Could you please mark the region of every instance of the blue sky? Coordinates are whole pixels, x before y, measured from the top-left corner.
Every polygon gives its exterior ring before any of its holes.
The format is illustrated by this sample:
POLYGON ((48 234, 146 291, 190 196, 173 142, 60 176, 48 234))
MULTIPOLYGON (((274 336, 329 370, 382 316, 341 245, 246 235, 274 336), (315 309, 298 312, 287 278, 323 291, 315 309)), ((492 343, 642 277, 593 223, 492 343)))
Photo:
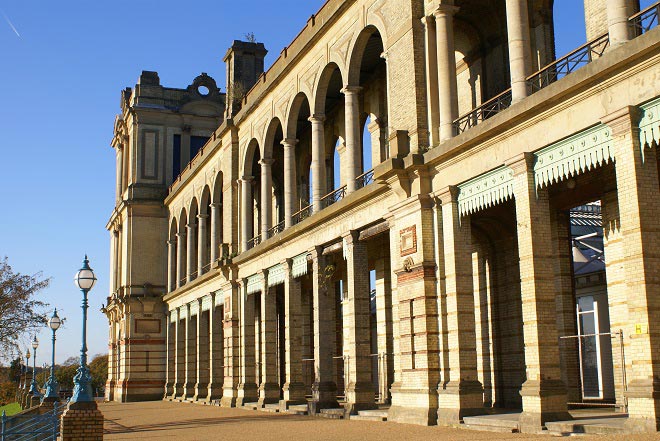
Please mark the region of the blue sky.
MULTIPOLYGON (((109 238, 105 225, 114 204, 115 159, 110 145, 114 116, 119 110, 120 91, 135 84, 141 70, 158 70, 162 85, 184 88, 202 71, 212 75, 224 91, 225 73, 222 58, 232 41, 252 32, 271 51, 266 60, 268 66, 305 24, 308 17, 319 9, 323 1, 295 0, 236 2, 201 1, 185 3, 168 0, 64 1, 0 0, 0 98, 0 137, 3 165, 0 175, 0 257, 6 255, 15 271, 28 274, 40 271, 52 278, 52 285, 40 295, 45 301, 58 308, 67 320, 66 326, 58 332, 57 361, 76 355, 80 348, 80 294, 73 285, 73 276, 87 252, 99 279, 97 287, 90 293, 89 355, 107 352, 107 321, 99 309, 108 294, 109 238)), ((557 54, 561 55, 585 42, 582 7, 580 0, 556 0, 555 13, 559 28, 557 54)), ((45 328, 40 337, 39 365, 50 360, 50 335, 45 328)))

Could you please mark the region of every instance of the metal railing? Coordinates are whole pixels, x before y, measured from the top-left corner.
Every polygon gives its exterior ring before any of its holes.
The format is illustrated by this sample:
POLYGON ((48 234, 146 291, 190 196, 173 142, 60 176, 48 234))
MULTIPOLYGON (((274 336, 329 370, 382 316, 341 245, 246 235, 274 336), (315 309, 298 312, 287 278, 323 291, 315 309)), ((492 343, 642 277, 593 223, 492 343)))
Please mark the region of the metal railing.
POLYGON ((261 243, 261 235, 256 235, 258 236, 255 236, 247 242, 247 248, 248 250, 255 247, 261 243))
POLYGON ((367 171, 356 178, 356 189, 360 189, 368 185, 373 182, 374 182, 374 169, 370 169, 372 170, 367 171))
POLYGON ((307 206, 303 208, 297 212, 292 215, 292 219, 294 225, 301 222, 305 219, 311 216, 313 212, 313 208, 312 205, 307 205, 307 206))
POLYGON ((187 277, 184 278, 179 280, 178 287, 180 287, 184 286, 187 282, 187 277))
POLYGON ((485 120, 511 106, 512 98, 511 89, 508 89, 487 101, 478 107, 456 119, 453 124, 456 134, 460 134, 477 125, 485 120))
POLYGON ((609 46, 609 35, 605 34, 583 45, 566 55, 562 57, 528 77, 527 83, 530 94, 539 90, 575 71, 603 55, 605 51, 609 46))
POLYGON ((41 441, 50 440, 56 441, 60 433, 60 418, 67 405, 67 402, 55 403, 53 409, 41 415, 18 415, 8 418, 4 410, 1 417, 0 438, 2 441, 19 440, 37 440, 41 441))
POLYGON ((342 186, 321 198, 321 203, 323 209, 339 201, 345 197, 346 193, 346 186, 342 186))
POLYGON ((635 36, 641 35, 658 26, 660 14, 660 2, 654 4, 630 17, 629 22, 635 32, 635 36))
POLYGON ((202 274, 204 274, 208 272, 211 268, 212 266, 212 262, 209 262, 209 263, 203 266, 202 269, 202 274))
POLYGON ((270 228, 267 232, 267 238, 270 238, 284 231, 285 226, 285 222, 283 221, 270 228))

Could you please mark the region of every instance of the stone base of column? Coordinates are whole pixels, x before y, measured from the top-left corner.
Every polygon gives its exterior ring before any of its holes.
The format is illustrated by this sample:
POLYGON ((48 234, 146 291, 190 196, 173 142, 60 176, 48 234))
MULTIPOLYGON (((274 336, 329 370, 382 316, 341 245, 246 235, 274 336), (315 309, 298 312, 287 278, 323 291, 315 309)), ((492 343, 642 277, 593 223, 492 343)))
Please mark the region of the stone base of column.
POLYGON ((632 433, 654 433, 660 430, 660 383, 649 380, 634 380, 629 383, 626 395, 628 403, 628 419, 626 423, 626 429, 632 433))
POLYGON ((435 425, 437 422, 437 391, 434 389, 403 389, 400 384, 394 383, 390 389, 392 397, 392 404, 388 412, 388 421, 408 424, 425 425, 435 425))
POLYGON ((181 398, 183 400, 192 399, 195 395, 195 386, 194 384, 186 383, 183 388, 183 394, 181 398))
POLYGON ((560 380, 554 380, 532 381, 528 380, 523 385, 520 392, 523 404, 523 411, 519 420, 519 427, 521 432, 526 433, 537 433, 541 432, 546 422, 571 420, 572 418, 567 409, 567 390, 565 384, 560 380))
POLYGON ((209 402, 215 401, 221 399, 223 395, 223 390, 221 385, 214 385, 212 381, 207 385, 207 389, 206 396, 205 400, 209 402))
POLYGON ((195 392, 193 399, 195 401, 205 401, 208 395, 208 384, 206 383, 197 383, 194 388, 195 392))
POLYGON ((248 403, 252 403, 257 402, 258 398, 258 389, 256 384, 249 384, 241 383, 238 388, 236 402, 236 407, 241 407, 248 403))
POLYGON ((468 381, 464 380, 459 382, 450 382, 438 389, 438 399, 437 424, 444 426, 458 426, 462 421, 465 416, 470 416, 481 415, 485 413, 483 402, 483 385, 478 381, 468 381))
POLYGON ((311 415, 317 414, 323 409, 335 409, 340 407, 337 398, 337 385, 333 382, 322 382, 318 383, 314 383, 312 387, 312 400, 308 403, 309 413, 311 415))
POLYGON ((307 402, 305 394, 305 387, 303 383, 286 383, 283 387, 283 399, 279 401, 280 405, 280 410, 284 411, 288 410, 289 406, 293 405, 306 404, 307 402))
POLYGON ((220 400, 220 407, 237 407, 237 390, 233 386, 229 387, 223 386, 222 391, 222 396, 220 400))
POLYGON ((375 393, 372 382, 350 382, 346 390, 346 402, 344 405, 345 415, 356 415, 359 411, 377 409, 378 407, 375 402, 375 393))
POLYGON ((183 387, 182 383, 178 383, 173 385, 171 396, 167 397, 171 400, 175 400, 179 397, 181 397, 184 393, 183 387))
POLYGON ((98 409, 95 402, 85 402, 83 403, 70 403, 61 418, 60 435, 60 441, 99 441, 103 440, 103 415, 98 409))
POLYGON ((263 408, 266 404, 270 404, 279 403, 280 399, 280 386, 276 383, 262 383, 259 388, 259 398, 257 404, 259 408, 263 408))

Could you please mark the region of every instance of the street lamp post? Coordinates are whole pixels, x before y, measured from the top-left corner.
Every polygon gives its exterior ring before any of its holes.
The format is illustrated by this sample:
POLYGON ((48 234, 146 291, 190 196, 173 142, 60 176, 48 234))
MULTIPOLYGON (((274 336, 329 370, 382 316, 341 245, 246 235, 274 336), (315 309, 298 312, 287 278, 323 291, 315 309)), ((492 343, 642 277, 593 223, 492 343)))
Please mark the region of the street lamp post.
POLYGON ((91 376, 87 364, 87 355, 86 332, 87 325, 88 293, 93 287, 97 279, 96 278, 93 271, 89 266, 89 262, 86 255, 82 267, 76 274, 74 281, 76 285, 83 293, 82 310, 82 341, 80 361, 80 365, 74 378, 74 390, 70 402, 74 403, 81 402, 94 402, 91 384, 91 376))
POLYGON ((32 342, 33 354, 33 371, 32 380, 29 392, 32 396, 37 397, 41 396, 37 382, 36 377, 36 361, 37 349, 39 345, 39 342, 35 334, 32 342))
POLYGON ((50 371, 50 376, 46 384, 46 390, 44 400, 55 401, 59 400, 59 385, 55 377, 55 352, 56 332, 61 325, 62 321, 57 314, 57 310, 55 309, 53 314, 49 320, 48 325, 52 331, 52 355, 50 371))

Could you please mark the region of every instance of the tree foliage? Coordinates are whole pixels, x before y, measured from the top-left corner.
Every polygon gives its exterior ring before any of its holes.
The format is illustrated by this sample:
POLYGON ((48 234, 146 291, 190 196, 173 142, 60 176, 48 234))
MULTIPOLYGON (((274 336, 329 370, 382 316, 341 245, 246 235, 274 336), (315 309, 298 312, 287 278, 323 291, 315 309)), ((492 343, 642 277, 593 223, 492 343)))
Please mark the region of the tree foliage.
POLYGON ((35 295, 49 285, 50 279, 44 279, 41 272, 31 276, 13 272, 6 257, 0 261, 0 357, 8 358, 19 351, 18 343, 20 338, 33 332, 37 328, 45 325, 47 321, 43 310, 48 304, 35 299, 35 295))

